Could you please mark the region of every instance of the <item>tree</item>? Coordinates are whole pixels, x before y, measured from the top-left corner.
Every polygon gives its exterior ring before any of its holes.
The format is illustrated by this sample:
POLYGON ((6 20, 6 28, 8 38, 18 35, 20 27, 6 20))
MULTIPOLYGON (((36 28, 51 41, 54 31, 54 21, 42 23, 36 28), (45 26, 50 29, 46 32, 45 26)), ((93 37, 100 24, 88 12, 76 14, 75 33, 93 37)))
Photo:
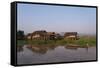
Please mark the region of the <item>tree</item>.
POLYGON ((19 30, 18 32, 17 30, 17 39, 19 40, 23 40, 25 36, 24 35, 24 31, 19 30))

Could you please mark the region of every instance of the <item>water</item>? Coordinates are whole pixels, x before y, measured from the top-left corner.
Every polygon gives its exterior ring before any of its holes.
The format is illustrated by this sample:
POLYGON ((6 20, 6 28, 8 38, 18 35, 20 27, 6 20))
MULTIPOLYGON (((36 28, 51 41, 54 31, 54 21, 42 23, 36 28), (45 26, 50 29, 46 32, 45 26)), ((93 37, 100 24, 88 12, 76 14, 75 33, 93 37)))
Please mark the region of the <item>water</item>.
POLYGON ((38 45, 36 46, 31 45, 34 46, 32 48, 28 48, 27 45, 23 45, 25 46, 19 48, 17 52, 17 63, 20 64, 32 64, 45 63, 49 63, 60 62, 64 62, 79 61, 94 60, 96 60, 96 47, 82 48, 69 48, 65 46, 62 46, 58 45, 60 46, 50 45, 51 46, 47 45, 49 46, 43 45, 45 46, 41 45, 43 46, 38 45))

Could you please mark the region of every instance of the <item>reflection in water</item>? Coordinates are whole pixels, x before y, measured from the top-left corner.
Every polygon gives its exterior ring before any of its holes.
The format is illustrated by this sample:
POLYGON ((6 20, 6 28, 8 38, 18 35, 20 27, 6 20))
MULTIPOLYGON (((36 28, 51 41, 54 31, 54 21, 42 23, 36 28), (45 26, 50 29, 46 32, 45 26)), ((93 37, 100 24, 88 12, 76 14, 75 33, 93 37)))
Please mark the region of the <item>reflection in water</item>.
POLYGON ((37 53, 44 54, 49 50, 53 50, 58 46, 54 45, 28 45, 27 48, 28 48, 34 52, 37 53))
POLYGON ((43 54, 45 54, 47 52, 47 48, 43 46, 32 46, 31 44, 31 47, 26 47, 29 48, 31 51, 32 49, 32 52, 43 54))
POLYGON ((23 46, 21 46, 16 49, 18 50, 17 55, 18 61, 17 59, 19 65, 20 64, 31 64, 46 63, 60 62, 64 62, 79 61, 94 60, 96 60, 96 47, 82 48, 75 47, 71 47, 64 45, 63 46, 59 45, 60 46, 56 45, 26 45, 22 47, 23 46))
POLYGON ((79 47, 75 47, 65 46, 66 49, 77 50, 78 48, 79 47))
POLYGON ((17 51, 19 52, 23 51, 23 46, 19 45, 18 47, 17 45, 17 51))

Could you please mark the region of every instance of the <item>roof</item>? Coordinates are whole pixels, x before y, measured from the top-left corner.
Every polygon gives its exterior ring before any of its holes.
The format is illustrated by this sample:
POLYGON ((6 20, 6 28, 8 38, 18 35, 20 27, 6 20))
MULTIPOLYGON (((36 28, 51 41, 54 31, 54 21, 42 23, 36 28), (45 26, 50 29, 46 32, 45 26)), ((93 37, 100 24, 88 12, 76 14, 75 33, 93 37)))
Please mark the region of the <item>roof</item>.
POLYGON ((77 35, 77 32, 67 32, 63 35, 65 36, 76 35, 77 35))
POLYGON ((34 35, 38 34, 44 36, 42 35, 46 35, 47 32, 44 30, 39 30, 41 31, 36 31, 31 34, 34 35))
POLYGON ((48 35, 55 35, 55 32, 47 32, 48 35))

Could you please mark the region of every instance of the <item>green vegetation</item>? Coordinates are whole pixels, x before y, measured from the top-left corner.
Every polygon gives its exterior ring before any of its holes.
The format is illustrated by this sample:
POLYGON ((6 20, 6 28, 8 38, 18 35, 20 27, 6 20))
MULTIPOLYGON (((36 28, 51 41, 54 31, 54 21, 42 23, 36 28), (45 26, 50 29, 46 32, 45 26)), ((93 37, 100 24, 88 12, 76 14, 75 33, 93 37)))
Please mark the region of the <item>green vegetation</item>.
POLYGON ((89 37, 85 36, 87 37, 84 36, 82 37, 79 38, 81 39, 73 41, 72 43, 75 44, 82 46, 88 45, 91 46, 95 46, 96 44, 96 37, 89 37))
POLYGON ((29 44, 34 45, 62 45, 73 44, 82 46, 86 46, 88 44, 90 46, 95 46, 96 44, 96 37, 92 36, 94 37, 90 36, 90 37, 87 36, 84 36, 80 37, 80 39, 76 40, 65 39, 59 40, 19 40, 17 41, 17 45, 25 45, 29 44))
POLYGON ((17 40, 17 44, 18 46, 22 46, 26 44, 28 44, 26 40, 17 40))

